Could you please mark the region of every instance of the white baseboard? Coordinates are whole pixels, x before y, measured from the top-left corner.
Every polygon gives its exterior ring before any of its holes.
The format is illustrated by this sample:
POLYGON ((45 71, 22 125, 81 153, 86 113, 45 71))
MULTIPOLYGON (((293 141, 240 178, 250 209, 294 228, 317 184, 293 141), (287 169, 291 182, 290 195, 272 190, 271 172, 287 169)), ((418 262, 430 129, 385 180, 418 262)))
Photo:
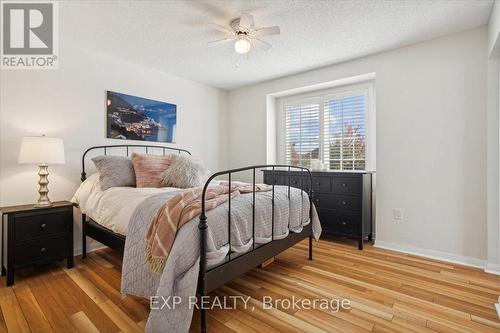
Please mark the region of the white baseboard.
MULTIPOLYGON (((487 263, 485 268, 485 272, 497 275, 500 275, 500 265, 498 264, 487 263)), ((500 300, 499 301, 500 303, 500 300)))
POLYGON ((476 258, 464 256, 433 250, 426 249, 412 246, 377 240, 375 240, 374 246, 380 248, 401 252, 444 261, 452 263, 484 269, 486 270, 486 261, 476 258))

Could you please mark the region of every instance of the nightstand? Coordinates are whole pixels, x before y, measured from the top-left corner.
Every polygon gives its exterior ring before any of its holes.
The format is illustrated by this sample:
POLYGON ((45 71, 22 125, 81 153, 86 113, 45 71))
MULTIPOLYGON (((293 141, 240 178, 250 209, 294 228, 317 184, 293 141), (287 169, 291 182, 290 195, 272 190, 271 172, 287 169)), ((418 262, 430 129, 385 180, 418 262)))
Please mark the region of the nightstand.
POLYGON ((17 269, 64 259, 67 258, 67 268, 73 268, 73 204, 66 201, 53 202, 53 206, 40 208, 29 205, 13 206, 0 208, 0 216, 2 224, 2 274, 7 274, 7 286, 14 284, 14 271, 17 269))

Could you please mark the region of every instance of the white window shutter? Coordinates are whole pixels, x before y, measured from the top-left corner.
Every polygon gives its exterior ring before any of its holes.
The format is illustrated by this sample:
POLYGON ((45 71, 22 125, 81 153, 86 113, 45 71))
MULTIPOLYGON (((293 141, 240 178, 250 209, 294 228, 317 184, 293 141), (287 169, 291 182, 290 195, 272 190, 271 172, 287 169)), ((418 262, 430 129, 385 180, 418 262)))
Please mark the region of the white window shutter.
POLYGON ((328 96, 324 98, 324 119, 323 158, 330 170, 365 170, 366 166, 366 118, 367 96, 363 93, 346 95, 328 96))
POLYGON ((286 138, 285 155, 286 163, 293 165, 307 167, 311 167, 311 159, 320 159, 320 103, 319 99, 309 99, 291 103, 284 103, 285 123, 285 134, 286 138))

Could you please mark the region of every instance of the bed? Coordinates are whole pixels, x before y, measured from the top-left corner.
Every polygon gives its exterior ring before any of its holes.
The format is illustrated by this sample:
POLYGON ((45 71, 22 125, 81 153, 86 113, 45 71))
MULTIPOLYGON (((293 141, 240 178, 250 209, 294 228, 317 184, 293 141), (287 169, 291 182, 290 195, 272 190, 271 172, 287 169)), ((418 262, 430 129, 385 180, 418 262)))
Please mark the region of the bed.
MULTIPOLYGON (((309 260, 312 260, 312 247, 313 233, 316 239, 321 231, 312 202, 313 197, 311 172, 307 168, 278 164, 272 165, 258 165, 216 172, 205 183, 202 190, 201 213, 196 223, 188 223, 180 231, 174 243, 174 249, 162 275, 149 274, 137 267, 142 265, 138 258, 142 255, 141 243, 145 228, 152 213, 144 210, 144 205, 152 212, 162 202, 182 190, 174 188, 148 189, 117 188, 99 192, 92 188, 88 189, 86 201, 79 199, 82 211, 82 257, 86 258, 86 237, 90 237, 105 245, 124 252, 122 292, 144 297, 151 296, 151 290, 156 290, 157 294, 175 294, 174 287, 184 286, 177 293, 189 295, 192 283, 196 283, 196 295, 201 297, 269 259, 304 239, 309 238, 309 260), (231 184, 239 173, 251 174, 253 191, 234 199, 229 196, 229 200, 218 210, 207 211, 205 206, 207 190, 222 177, 231 184), (257 172, 264 169, 271 170, 287 170, 289 175, 287 186, 272 186, 272 190, 265 193, 255 192, 257 172), (300 189, 290 186, 292 171, 304 171, 300 189), (196 260, 181 268, 189 251, 197 251, 196 260), (247 237, 240 244, 234 236, 235 232, 243 234, 245 229, 247 237), (126 199, 128 205, 119 205, 126 199), (187 245, 193 240, 198 244, 187 245), (128 271, 133 277, 125 276, 128 271), (215 235, 213 230, 220 230, 215 235)), ((127 157, 132 150, 141 149, 144 153, 179 154, 190 154, 188 150, 164 146, 134 145, 92 146, 83 153, 81 180, 90 187, 95 187, 91 181, 95 174, 87 179, 86 168, 89 153, 99 151, 105 155, 118 150, 127 157)), ((186 322, 187 312, 169 313, 169 317, 152 311, 148 323, 149 331, 156 331, 154 320, 163 321, 161 328, 175 320, 186 322)), ((201 332, 206 332, 206 315, 203 307, 200 311, 201 332)))

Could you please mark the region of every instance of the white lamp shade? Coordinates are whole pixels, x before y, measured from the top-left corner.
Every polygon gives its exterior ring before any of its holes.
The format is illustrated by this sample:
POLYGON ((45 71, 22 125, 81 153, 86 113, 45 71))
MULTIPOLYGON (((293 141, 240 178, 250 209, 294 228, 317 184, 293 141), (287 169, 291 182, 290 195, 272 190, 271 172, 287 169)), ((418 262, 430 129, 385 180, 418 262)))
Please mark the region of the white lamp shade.
POLYGON ((23 137, 21 143, 18 161, 20 163, 49 164, 64 164, 65 162, 64 146, 62 138, 53 138, 42 136, 40 137, 23 137))

